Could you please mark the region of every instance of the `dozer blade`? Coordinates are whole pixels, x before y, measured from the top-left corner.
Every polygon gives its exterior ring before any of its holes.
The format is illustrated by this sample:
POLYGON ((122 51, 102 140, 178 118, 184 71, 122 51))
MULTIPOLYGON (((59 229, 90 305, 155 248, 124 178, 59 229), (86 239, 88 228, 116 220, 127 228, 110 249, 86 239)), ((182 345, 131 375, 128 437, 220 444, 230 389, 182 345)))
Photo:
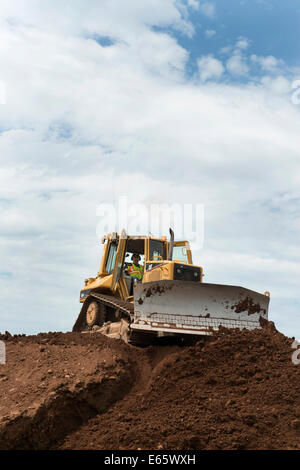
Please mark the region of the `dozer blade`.
POLYGON ((267 320, 268 316, 269 297, 242 287, 182 281, 159 281, 134 285, 134 320, 130 327, 133 331, 158 332, 162 335, 170 333, 175 334, 209 335, 218 330, 220 326, 228 328, 251 329, 260 328, 260 317, 267 320))

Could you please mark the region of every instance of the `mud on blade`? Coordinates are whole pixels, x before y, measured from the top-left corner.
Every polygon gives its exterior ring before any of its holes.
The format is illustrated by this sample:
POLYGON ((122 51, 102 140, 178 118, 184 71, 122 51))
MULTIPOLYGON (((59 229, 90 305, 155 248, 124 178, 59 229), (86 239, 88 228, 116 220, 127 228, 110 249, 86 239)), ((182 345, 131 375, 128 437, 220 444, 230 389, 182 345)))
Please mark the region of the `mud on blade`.
POLYGON ((137 284, 134 289, 134 320, 130 327, 134 330, 159 332, 166 333, 208 335, 217 330, 221 326, 229 328, 251 329, 260 328, 260 317, 267 319, 268 315, 269 297, 243 287, 169 280, 137 284))

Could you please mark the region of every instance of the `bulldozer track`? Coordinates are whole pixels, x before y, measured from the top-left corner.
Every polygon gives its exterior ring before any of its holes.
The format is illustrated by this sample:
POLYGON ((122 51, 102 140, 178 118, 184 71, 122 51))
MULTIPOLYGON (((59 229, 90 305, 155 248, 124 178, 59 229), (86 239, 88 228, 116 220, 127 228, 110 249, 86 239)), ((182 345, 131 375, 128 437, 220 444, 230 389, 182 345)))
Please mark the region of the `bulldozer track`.
POLYGON ((101 294, 97 293, 92 293, 89 295, 101 301, 104 305, 117 309, 126 314, 129 319, 133 315, 134 311, 134 307, 133 303, 124 301, 120 299, 116 299, 115 297, 101 294))
POLYGON ((73 331, 82 331, 85 325, 85 317, 88 306, 93 298, 95 299, 103 304, 107 307, 109 307, 113 309, 118 310, 131 322, 132 317, 134 313, 134 307, 133 303, 116 298, 112 296, 100 294, 101 293, 91 292, 84 303, 81 310, 76 322, 73 328, 73 331))

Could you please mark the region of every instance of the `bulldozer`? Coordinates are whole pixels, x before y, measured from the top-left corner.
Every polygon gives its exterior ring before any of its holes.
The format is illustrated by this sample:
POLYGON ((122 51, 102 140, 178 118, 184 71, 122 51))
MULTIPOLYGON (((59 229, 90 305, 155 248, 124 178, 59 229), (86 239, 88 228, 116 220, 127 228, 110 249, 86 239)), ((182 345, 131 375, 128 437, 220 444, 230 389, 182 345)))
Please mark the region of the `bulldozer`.
POLYGON ((119 233, 110 233, 101 238, 104 246, 99 272, 95 278, 86 279, 84 287, 80 292, 80 301, 83 305, 72 330, 77 332, 99 331, 110 336, 119 337, 135 344, 146 342, 146 339, 165 336, 190 337, 209 336, 223 328, 253 329, 260 328, 263 320, 267 320, 270 297, 269 291, 262 294, 242 287, 207 283, 203 282, 204 275, 203 267, 193 264, 192 252, 188 241, 175 241, 174 232, 170 228, 170 237, 129 236, 124 229, 119 233), (134 254, 138 254, 142 260, 143 274, 141 282, 135 282, 128 272, 134 254))

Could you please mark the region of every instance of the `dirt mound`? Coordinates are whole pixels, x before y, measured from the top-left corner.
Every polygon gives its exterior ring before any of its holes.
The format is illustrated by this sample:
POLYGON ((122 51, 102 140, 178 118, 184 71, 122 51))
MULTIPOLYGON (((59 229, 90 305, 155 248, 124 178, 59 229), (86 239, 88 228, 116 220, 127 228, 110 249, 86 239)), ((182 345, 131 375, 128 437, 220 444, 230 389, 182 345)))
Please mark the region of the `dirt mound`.
POLYGON ((54 334, 43 334, 33 337, 2 335, 0 339, 6 340, 6 349, 7 365, 0 365, 0 449, 43 449, 47 448, 96 414, 104 410, 127 393, 135 379, 135 368, 136 358, 122 341, 112 341, 101 335, 93 335, 52 333, 54 334))
POLYGON ((292 363, 292 341, 276 331, 272 324, 268 323, 260 331, 224 331, 208 340, 202 340, 190 347, 170 346, 154 346, 141 350, 97 334, 54 334, 12 338, 6 337, 8 365, 0 367, 0 390, 2 398, 0 412, 0 448, 105 449, 300 449, 300 367, 292 363))
POLYGON ((167 354, 157 360, 157 350, 150 348, 148 352, 148 359, 152 367, 147 383, 135 393, 114 405, 105 413, 94 418, 76 432, 66 438, 61 448, 96 449, 138 449, 272 449, 299 448, 300 414, 300 367, 292 364, 291 357, 291 341, 269 326, 261 330, 221 334, 205 344, 199 343, 195 346, 177 350, 169 350, 167 354))

